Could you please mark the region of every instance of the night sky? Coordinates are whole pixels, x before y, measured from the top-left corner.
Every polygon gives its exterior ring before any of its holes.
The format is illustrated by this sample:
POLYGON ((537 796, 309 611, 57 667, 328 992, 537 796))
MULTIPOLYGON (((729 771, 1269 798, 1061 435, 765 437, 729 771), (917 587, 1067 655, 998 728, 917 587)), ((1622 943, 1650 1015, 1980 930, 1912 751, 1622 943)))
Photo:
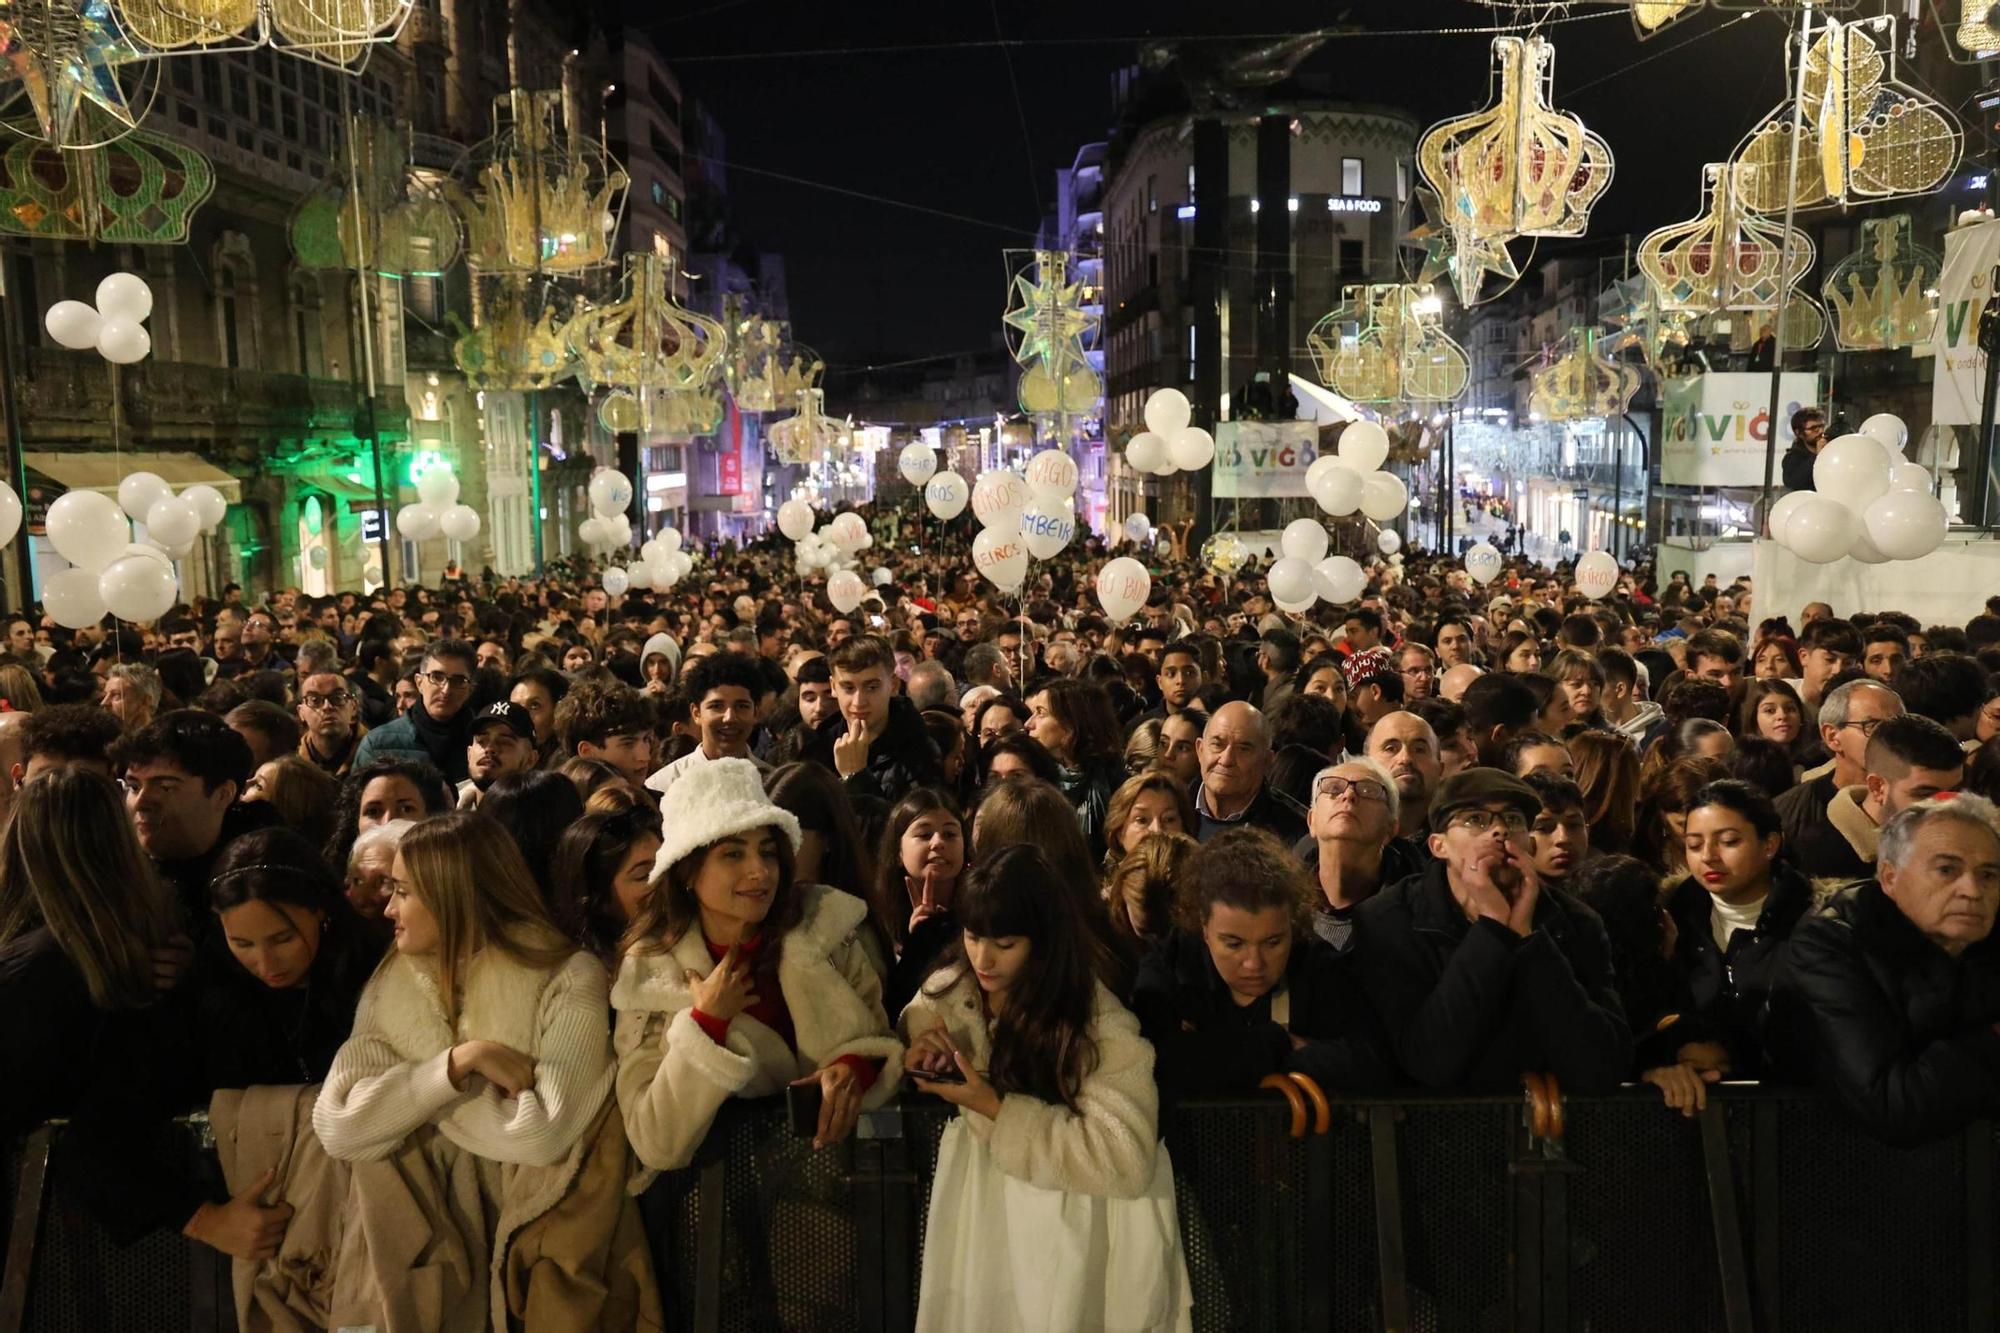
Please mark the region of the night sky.
MULTIPOLYGON (((1463 0, 1360 0, 1350 5, 1261 0, 1254 4, 1059 4, 1041 0, 878 0, 841 4, 778 4, 763 0, 674 0, 644 21, 689 93, 712 106, 727 132, 732 210, 742 234, 786 256, 796 335, 841 368, 986 347, 1006 301, 1002 249, 1031 246, 1039 215, 1054 202, 1054 170, 1070 165, 1080 144, 1107 137, 1113 76, 1145 38, 1273 35, 1343 24, 1369 33, 1328 42, 1303 69, 1333 77, 1343 99, 1404 107, 1424 123, 1486 104, 1490 37, 1479 35, 1394 35, 1406 29, 1486 27, 1514 16, 1463 0), (776 173, 876 197, 857 198, 759 173, 776 173), (999 49, 997 32, 1027 45, 999 49)), ((1591 235, 1570 248, 1617 255, 1623 240, 1697 211, 1700 164, 1722 158, 1783 93, 1784 18, 1705 12, 1641 43, 1623 10, 1575 6, 1586 19, 1545 30, 1556 46, 1555 103, 1609 139, 1616 159, 1615 183, 1593 213, 1591 235)))

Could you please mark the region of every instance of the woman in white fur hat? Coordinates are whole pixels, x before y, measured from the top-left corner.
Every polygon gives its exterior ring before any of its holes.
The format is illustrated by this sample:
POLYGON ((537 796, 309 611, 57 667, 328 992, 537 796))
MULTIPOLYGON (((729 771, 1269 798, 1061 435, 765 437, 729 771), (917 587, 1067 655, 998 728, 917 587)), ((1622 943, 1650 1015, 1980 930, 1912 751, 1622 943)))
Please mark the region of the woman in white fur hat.
POLYGON ((727 1098, 773 1095, 793 1083, 817 1082, 823 1094, 815 1147, 837 1143, 851 1131, 861 1110, 887 1101, 900 1077, 903 1050, 883 1012, 881 984, 860 938, 870 910, 862 899, 820 885, 795 883, 793 869, 801 832, 794 816, 769 801, 756 768, 745 759, 723 759, 691 769, 675 786, 651 885, 626 936, 626 957, 612 991, 618 1064, 616 1091, 634 1150, 646 1166, 662 1171, 688 1165, 727 1098))

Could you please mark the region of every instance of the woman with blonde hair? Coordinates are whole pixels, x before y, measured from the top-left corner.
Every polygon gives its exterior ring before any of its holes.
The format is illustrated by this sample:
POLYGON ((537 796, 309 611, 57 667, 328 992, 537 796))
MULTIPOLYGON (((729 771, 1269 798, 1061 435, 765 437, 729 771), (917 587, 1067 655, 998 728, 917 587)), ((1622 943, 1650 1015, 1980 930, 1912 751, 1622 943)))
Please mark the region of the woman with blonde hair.
MULTIPOLYGON (((33 674, 24 667, 14 663, 0 664, 0 699, 4 699, 10 712, 33 712, 43 706, 43 699, 33 674)), ((156 688, 158 679, 155 674, 156 688)))
POLYGON ((1171 915, 1176 898, 1176 885, 1189 858, 1198 845, 1192 836, 1177 830, 1134 835, 1129 849, 1112 868, 1103 894, 1113 927, 1127 935, 1142 949, 1164 939, 1172 927, 1171 915))
POLYGON ((616 1012, 617 1095, 637 1157, 655 1171, 687 1166, 729 1098, 769 1096, 797 1083, 817 1085, 820 1106, 812 1137, 815 1148, 836 1144, 852 1130, 861 1110, 886 1102, 900 1077, 903 1050, 883 1011, 881 979, 860 937, 870 906, 860 897, 794 879, 801 832, 797 817, 770 801, 756 767, 746 759, 721 759, 692 768, 677 781, 650 885, 624 938, 625 958, 610 998, 616 1012))
POLYGON ((1592 729, 1580 732, 1566 743, 1574 765, 1574 779, 1583 799, 1583 811, 1590 828, 1591 851, 1598 854, 1628 854, 1636 834, 1641 782, 1641 763, 1630 741, 1620 734, 1592 729))

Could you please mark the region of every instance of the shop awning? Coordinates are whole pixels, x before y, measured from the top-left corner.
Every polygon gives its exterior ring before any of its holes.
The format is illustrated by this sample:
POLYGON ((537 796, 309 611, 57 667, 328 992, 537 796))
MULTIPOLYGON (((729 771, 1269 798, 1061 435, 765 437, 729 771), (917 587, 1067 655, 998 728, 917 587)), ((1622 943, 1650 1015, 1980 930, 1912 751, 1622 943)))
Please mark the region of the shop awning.
MULTIPOLYGON (((373 486, 371 469, 363 468, 357 473, 363 480, 359 482, 352 480, 342 471, 319 472, 302 476, 298 479, 302 486, 322 490, 330 494, 343 509, 351 512, 376 508, 376 493, 373 486)), ((387 503, 393 508, 397 505, 397 488, 393 475, 385 478, 387 503)))
POLYGON ((178 491, 191 484, 204 483, 214 487, 228 502, 237 503, 242 499, 240 480, 194 453, 129 451, 117 452, 93 451, 73 453, 27 452, 24 459, 27 468, 68 489, 94 491, 115 496, 121 478, 138 471, 152 471, 178 491))

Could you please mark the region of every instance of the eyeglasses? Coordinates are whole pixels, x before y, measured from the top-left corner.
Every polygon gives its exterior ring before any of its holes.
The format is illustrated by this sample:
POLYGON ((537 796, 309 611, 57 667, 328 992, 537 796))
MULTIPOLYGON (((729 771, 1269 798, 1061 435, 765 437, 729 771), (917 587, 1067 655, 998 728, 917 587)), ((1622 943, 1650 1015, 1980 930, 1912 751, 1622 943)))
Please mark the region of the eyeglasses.
POLYGON ((1860 731, 1864 738, 1871 737, 1874 730, 1887 720, 1878 718, 1843 722, 1841 728, 1852 728, 1860 731))
POLYGON ((472 677, 462 673, 446 673, 438 671, 419 673, 419 678, 437 688, 449 688, 455 690, 468 688, 472 682, 472 677))
POLYGON ((301 696, 300 702, 303 706, 316 711, 337 710, 345 707, 354 699, 350 693, 337 692, 329 695, 306 694, 301 696))
POLYGON ((1497 826, 1503 827, 1508 834, 1516 834, 1526 831, 1530 825, 1527 817, 1520 811, 1511 809, 1499 812, 1475 809, 1462 812, 1454 817, 1451 823, 1478 835, 1489 833, 1497 826))
POLYGON ((1314 791, 1316 799, 1322 797, 1336 800, 1352 791, 1356 799, 1387 803, 1387 789, 1379 782, 1372 779, 1351 780, 1337 775, 1330 775, 1321 779, 1315 784, 1314 791))

